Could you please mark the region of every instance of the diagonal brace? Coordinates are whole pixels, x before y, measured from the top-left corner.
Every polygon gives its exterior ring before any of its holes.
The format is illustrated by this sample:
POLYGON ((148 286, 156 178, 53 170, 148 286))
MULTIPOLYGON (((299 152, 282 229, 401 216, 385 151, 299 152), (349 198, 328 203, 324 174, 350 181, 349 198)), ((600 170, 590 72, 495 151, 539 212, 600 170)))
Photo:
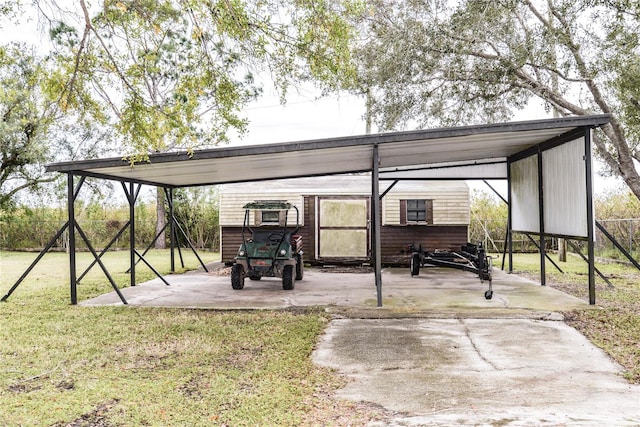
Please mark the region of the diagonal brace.
POLYGON ((57 240, 62 234, 69 226, 69 221, 67 221, 60 229, 39 254, 37 257, 22 275, 7 293, 3 296, 1 300, 2 302, 6 301, 39 262, 43 256, 47 253, 57 240))
POLYGON ((88 238, 85 233, 76 221, 75 227, 78 232, 90 251, 94 257, 96 262, 99 264, 105 275, 110 282, 113 288, 118 295, 123 304, 127 305, 127 302, 114 280, 111 276, 106 267, 91 244, 88 238))
MULTIPOLYGON (((588 263, 589 262, 587 258, 583 255, 578 246, 574 244, 569 240, 567 240, 567 242, 575 252, 579 254, 579 255, 584 261, 588 263)), ((614 286, 598 268, 594 266, 594 269, 597 274, 605 281, 610 288, 614 288, 614 286)))

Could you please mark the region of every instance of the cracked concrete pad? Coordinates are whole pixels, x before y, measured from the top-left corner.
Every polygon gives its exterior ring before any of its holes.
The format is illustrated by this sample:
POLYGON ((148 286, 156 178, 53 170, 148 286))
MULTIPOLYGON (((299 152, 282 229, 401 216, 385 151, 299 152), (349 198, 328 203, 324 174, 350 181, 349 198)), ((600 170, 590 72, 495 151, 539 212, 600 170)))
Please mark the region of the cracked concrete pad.
POLYGON ((335 368, 352 379, 338 395, 349 400, 372 402, 398 414, 394 419, 378 425, 393 426, 470 425, 526 426, 585 425, 640 425, 640 387, 628 384, 620 375, 621 369, 577 331, 563 323, 528 319, 342 319, 332 321, 314 354, 314 360, 318 365, 335 368))
MULTIPOLYGON (((377 300, 374 275, 355 273, 329 273, 330 269, 313 268, 305 271, 304 279, 296 282, 294 291, 284 291, 280 280, 276 278, 265 278, 259 281, 246 280, 244 290, 232 290, 229 276, 198 271, 187 274, 175 274, 164 276, 166 283, 157 278, 137 286, 120 289, 129 305, 138 306, 227 309, 275 309, 308 306, 326 306, 331 313, 348 317, 498 317, 561 318, 558 312, 590 308, 586 302, 547 286, 542 286, 516 275, 494 270, 493 290, 494 294, 493 300, 486 300, 483 295, 488 286, 487 282, 481 283, 477 276, 469 272, 440 268, 423 268, 419 276, 411 277, 407 268, 384 269, 382 273, 382 289, 383 307, 377 307, 377 300)), ((116 292, 112 292, 81 302, 82 305, 123 305, 116 292)))
MULTIPOLYGON (((544 320, 562 320, 562 311, 598 309, 574 297, 515 275, 494 270, 493 300, 483 298, 488 283, 481 283, 475 275, 462 271, 438 268, 424 268, 417 277, 410 277, 408 269, 385 269, 382 273, 383 307, 377 307, 373 274, 327 273, 325 269, 308 269, 293 291, 283 291, 279 279, 266 278, 258 282, 248 281, 242 291, 231 290, 230 277, 213 273, 195 272, 189 274, 164 276, 170 286, 157 279, 121 290, 131 306, 141 306, 222 309, 282 309, 305 306, 323 306, 341 320, 332 321, 315 354, 317 363, 338 369, 354 379, 340 393, 345 398, 376 403, 398 414, 395 418, 371 426, 489 425, 493 426, 622 425, 640 425, 640 394, 638 386, 630 386, 619 375, 620 369, 579 333, 561 322, 544 320)), ((113 292, 82 302, 83 305, 123 305, 117 295, 113 292)))

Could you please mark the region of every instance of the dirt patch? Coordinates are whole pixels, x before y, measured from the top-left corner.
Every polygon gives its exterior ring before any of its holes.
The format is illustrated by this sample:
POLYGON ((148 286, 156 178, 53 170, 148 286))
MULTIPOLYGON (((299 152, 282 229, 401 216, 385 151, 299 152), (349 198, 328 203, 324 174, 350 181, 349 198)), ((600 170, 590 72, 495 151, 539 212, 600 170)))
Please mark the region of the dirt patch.
MULTIPOLYGON (((316 426, 321 425, 344 426, 366 425, 372 422, 389 420, 395 414, 391 411, 389 411, 374 403, 366 402, 353 402, 337 398, 331 385, 325 384, 320 387, 313 395, 313 399, 310 399, 307 403, 309 410, 301 422, 301 426, 316 426)), ((341 376, 340 379, 345 382, 349 380, 341 376)))
POLYGON ((222 267, 215 269, 208 272, 207 275, 212 276, 230 276, 231 272, 231 267, 222 267))
POLYGON ((111 427, 112 425, 108 420, 107 413, 118 403, 117 399, 112 401, 99 405, 94 410, 83 415, 70 422, 60 422, 53 425, 52 427, 111 427))

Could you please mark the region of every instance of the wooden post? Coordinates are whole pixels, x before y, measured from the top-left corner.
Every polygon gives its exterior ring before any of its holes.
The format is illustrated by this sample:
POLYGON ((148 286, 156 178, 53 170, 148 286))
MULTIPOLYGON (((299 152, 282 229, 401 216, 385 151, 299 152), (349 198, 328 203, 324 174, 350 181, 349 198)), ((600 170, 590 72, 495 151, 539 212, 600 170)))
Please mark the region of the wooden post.
POLYGON ((558 260, 562 262, 566 262, 567 260, 567 243, 565 239, 563 238, 558 238, 558 260))

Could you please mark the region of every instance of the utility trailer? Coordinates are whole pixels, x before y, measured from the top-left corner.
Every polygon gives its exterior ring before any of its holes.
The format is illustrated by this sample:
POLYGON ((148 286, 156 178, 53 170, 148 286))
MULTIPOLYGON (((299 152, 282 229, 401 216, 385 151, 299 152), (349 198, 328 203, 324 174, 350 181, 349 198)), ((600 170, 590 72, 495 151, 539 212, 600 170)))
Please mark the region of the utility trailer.
POLYGON ((423 250, 422 245, 416 247, 413 242, 409 247, 409 252, 411 253, 410 266, 411 277, 419 275, 420 268, 428 265, 459 269, 477 274, 483 284, 485 280, 489 282, 489 289, 483 294, 487 300, 491 300, 493 295, 492 284, 492 258, 487 255, 482 243, 476 245, 469 243, 461 247, 460 251, 444 251, 438 250, 431 252, 423 250))

